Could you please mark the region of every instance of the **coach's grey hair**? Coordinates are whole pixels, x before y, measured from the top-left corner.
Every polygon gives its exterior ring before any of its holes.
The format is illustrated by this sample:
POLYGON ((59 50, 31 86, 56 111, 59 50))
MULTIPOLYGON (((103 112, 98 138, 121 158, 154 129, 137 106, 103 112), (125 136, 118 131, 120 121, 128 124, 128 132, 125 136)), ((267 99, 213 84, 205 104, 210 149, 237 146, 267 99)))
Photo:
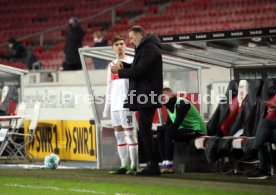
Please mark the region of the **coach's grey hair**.
POLYGON ((143 37, 145 35, 145 31, 143 27, 139 26, 134 26, 128 31, 132 31, 132 32, 141 34, 143 37))

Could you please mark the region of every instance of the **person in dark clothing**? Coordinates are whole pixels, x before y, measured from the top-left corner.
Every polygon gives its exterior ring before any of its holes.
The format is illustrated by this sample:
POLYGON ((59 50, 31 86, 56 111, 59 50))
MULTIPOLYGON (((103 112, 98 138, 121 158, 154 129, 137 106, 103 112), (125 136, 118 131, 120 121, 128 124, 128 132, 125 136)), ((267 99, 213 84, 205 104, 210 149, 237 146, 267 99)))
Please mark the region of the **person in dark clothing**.
POLYGON ((249 179, 266 179, 269 177, 270 167, 270 159, 266 143, 271 142, 276 143, 276 121, 264 119, 263 119, 259 122, 258 127, 256 133, 255 138, 252 149, 252 153, 259 156, 258 157, 258 158, 260 162, 259 167, 255 170, 246 174, 249 179))
POLYGON ((69 29, 66 36, 66 41, 64 51, 65 55, 65 59, 62 65, 64 71, 65 70, 78 70, 82 69, 82 67, 78 50, 82 45, 83 38, 85 34, 81 26, 81 24, 78 18, 74 17, 71 17, 69 20, 69 29))
POLYGON ((18 41, 14 38, 12 38, 8 40, 9 44, 10 45, 8 45, 11 50, 11 54, 8 57, 9 61, 11 59, 21 60, 23 63, 26 57, 27 53, 27 52, 26 48, 22 45, 22 43, 18 41))
POLYGON ((248 173, 247 176, 250 179, 254 178, 255 179, 264 179, 268 178, 270 170, 270 159, 267 148, 266 143, 276 143, 276 104, 268 101, 264 101, 267 107, 267 114, 265 115, 270 115, 265 119, 261 119, 261 120, 258 125, 256 132, 255 139, 252 148, 251 154, 258 154, 258 157, 260 161, 260 165, 257 169, 253 171, 248 173))
POLYGON ((102 31, 98 30, 93 33, 94 43, 94 47, 101 47, 106 46, 108 45, 108 41, 104 38, 103 33, 102 31))
POLYGON ((33 64, 37 62, 39 63, 36 56, 32 50, 32 47, 30 46, 28 46, 26 52, 26 57, 24 61, 24 62, 27 66, 29 70, 30 70, 34 69, 33 65, 35 65, 33 64))
POLYGON ((157 160, 157 153, 154 144, 152 129, 152 122, 156 108, 161 107, 161 103, 158 101, 158 97, 162 95, 163 77, 162 72, 163 68, 162 57, 160 50, 161 46, 160 40, 155 35, 151 34, 146 36, 143 28, 139 26, 135 26, 130 29, 129 34, 130 41, 135 45, 135 56, 132 65, 129 67, 124 63, 118 61, 117 66, 112 66, 112 73, 118 73, 119 78, 129 78, 129 93, 124 106, 132 111, 138 111, 139 115, 138 125, 140 134, 142 139, 142 143, 145 149, 147 163, 147 167, 137 172, 136 175, 160 175, 160 169, 157 160))
MULTIPOLYGON (((108 41, 104 38, 103 33, 102 31, 98 30, 93 33, 94 41, 94 47, 101 47, 106 46, 108 45, 108 41)), ((108 63, 104 60, 96 58, 93 58, 93 62, 95 70, 96 69, 104 69, 108 63)))
POLYGON ((161 173, 174 173, 173 161, 174 149, 174 141, 184 142, 188 142, 195 138, 199 136, 206 135, 206 126, 199 112, 192 103, 185 99, 180 97, 176 97, 172 90, 169 88, 164 88, 163 91, 164 96, 163 100, 167 109, 168 115, 167 119, 166 124, 157 128, 157 137, 160 155, 163 162, 163 166, 161 168, 161 173))

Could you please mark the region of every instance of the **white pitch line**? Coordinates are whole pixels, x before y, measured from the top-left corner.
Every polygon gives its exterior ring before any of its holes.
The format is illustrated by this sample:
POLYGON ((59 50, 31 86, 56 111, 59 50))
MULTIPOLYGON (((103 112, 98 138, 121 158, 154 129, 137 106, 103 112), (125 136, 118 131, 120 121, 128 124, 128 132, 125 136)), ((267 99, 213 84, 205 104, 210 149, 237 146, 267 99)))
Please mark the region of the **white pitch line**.
POLYGON ((56 187, 47 186, 43 187, 29 185, 15 184, 5 184, 5 186, 12 187, 28 188, 39 189, 47 189, 59 191, 67 191, 80 192, 90 193, 99 194, 107 194, 104 192, 100 192, 88 190, 78 189, 64 189, 56 187))
POLYGON ((57 190, 57 191, 62 190, 62 189, 55 187, 48 186, 46 187, 41 187, 29 185, 15 184, 4 184, 4 186, 13 187, 28 188, 42 189, 46 189, 57 190))
POLYGON ((134 194, 125 194, 119 193, 115 193, 115 195, 136 195, 134 194))
POLYGON ((70 191, 77 192, 89 193, 100 194, 107 194, 104 192, 100 192, 88 190, 80 189, 69 189, 70 191))
MULTIPOLYGON (((38 186, 26 185, 18 184, 14 183, 16 184, 4 184, 4 186, 13 187, 26 188, 43 189, 47 189, 59 191, 64 191, 81 192, 85 193, 102 194, 108 194, 105 192, 101 192, 89 190, 81 189, 77 189, 73 188, 69 189, 65 189, 56 187, 48 186, 42 187, 38 186)), ((136 194, 131 194, 117 193, 117 192, 113 195, 134 195, 136 194)))

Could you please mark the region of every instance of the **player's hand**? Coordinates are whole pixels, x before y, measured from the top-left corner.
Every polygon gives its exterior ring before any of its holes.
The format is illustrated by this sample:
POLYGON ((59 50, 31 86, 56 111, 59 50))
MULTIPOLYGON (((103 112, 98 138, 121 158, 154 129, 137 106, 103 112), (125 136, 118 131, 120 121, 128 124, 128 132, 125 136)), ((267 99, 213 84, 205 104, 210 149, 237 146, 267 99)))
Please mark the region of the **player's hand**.
POLYGON ((123 63, 120 61, 119 60, 116 64, 116 66, 120 69, 124 68, 123 67, 123 63))
POLYGON ((123 64, 121 63, 123 62, 119 62, 117 63, 116 64, 116 65, 111 67, 111 71, 113 74, 117 74, 118 72, 118 70, 122 69, 123 64))
POLYGON ((113 66, 111 67, 111 71, 113 74, 117 74, 119 69, 118 68, 117 66, 113 66))

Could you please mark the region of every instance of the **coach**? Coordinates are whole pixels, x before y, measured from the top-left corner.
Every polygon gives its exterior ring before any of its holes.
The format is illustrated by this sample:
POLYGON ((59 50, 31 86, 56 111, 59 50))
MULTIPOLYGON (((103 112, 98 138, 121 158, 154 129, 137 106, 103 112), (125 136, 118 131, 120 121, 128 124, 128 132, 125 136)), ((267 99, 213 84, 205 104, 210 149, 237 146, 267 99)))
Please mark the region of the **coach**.
POLYGON ((159 100, 162 93, 163 82, 162 67, 162 56, 160 51, 161 45, 159 38, 152 34, 145 36, 145 32, 143 28, 139 26, 133 26, 129 32, 129 36, 131 43, 135 45, 135 54, 133 62, 131 66, 127 68, 121 68, 127 66, 123 63, 119 63, 112 69, 112 73, 118 73, 119 78, 129 78, 129 93, 125 103, 125 107, 133 111, 139 111, 139 132, 141 136, 143 145, 145 149, 147 161, 147 167, 136 173, 138 175, 160 175, 160 168, 159 168, 156 156, 156 149, 153 142, 152 123, 156 108, 162 107, 159 100))

